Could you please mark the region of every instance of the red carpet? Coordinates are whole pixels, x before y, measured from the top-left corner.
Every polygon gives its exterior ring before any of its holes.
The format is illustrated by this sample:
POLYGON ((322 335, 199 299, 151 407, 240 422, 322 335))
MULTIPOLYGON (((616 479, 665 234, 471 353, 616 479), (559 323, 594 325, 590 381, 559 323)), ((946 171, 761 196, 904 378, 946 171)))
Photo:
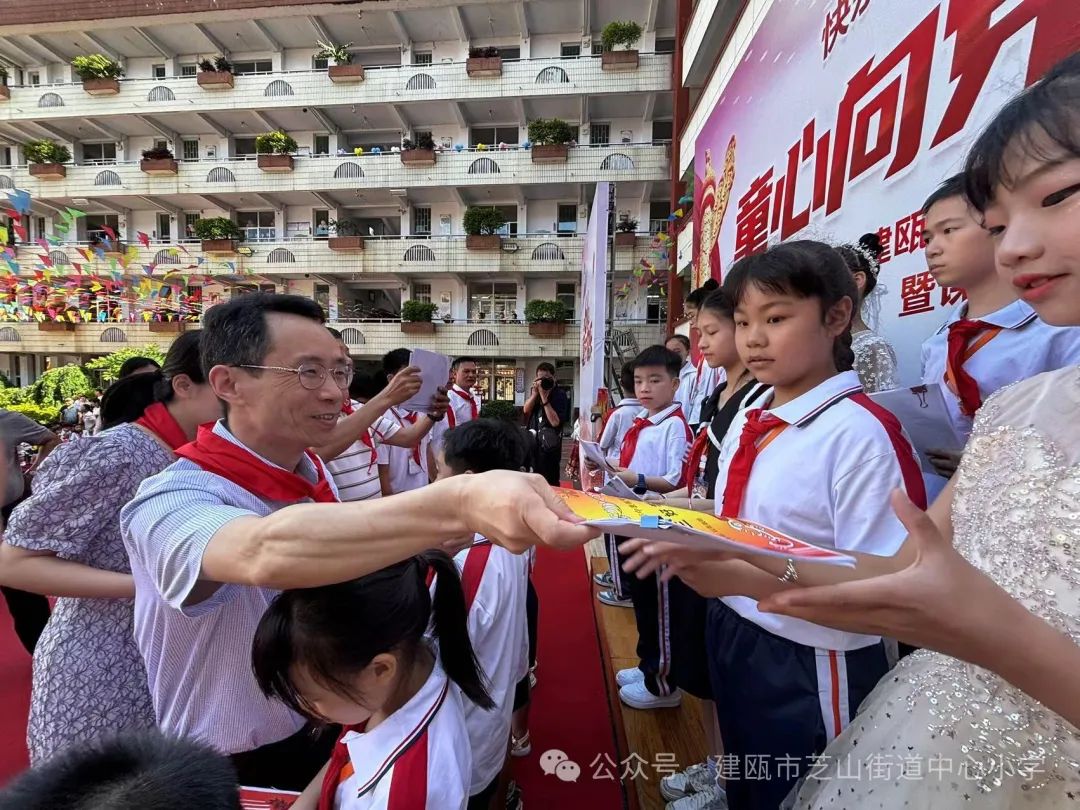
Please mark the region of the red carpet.
POLYGON ((540 548, 532 578, 539 597, 538 686, 534 692, 530 713, 531 755, 514 761, 514 775, 521 788, 526 807, 566 810, 619 810, 624 807, 623 793, 618 778, 620 769, 592 606, 592 590, 582 550, 563 552, 540 548), (566 765, 552 774, 545 773, 540 758, 551 749, 557 749, 580 768, 576 781, 563 781, 560 776, 572 777, 574 768, 566 765), (614 779, 602 777, 613 773, 614 779))
POLYGON ((0 598, 0 705, 4 706, 0 717, 0 786, 27 767, 28 757, 25 741, 30 689, 30 658, 15 635, 11 619, 3 600, 0 598))

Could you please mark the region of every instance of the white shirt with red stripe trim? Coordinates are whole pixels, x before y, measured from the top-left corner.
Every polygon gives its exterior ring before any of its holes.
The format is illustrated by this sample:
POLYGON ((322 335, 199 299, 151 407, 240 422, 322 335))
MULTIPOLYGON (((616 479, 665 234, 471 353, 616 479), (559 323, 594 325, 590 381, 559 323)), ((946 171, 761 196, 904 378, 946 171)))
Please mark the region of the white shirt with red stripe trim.
MULTIPOLYGON (((891 413, 872 402, 864 393, 856 371, 839 373, 798 398, 767 412, 790 425, 760 451, 751 470, 739 516, 819 546, 882 555, 893 555, 908 534, 890 507, 890 492, 902 487, 917 505, 925 507, 923 480, 918 458, 901 426, 891 413)), ((722 600, 739 614, 772 633, 807 646, 830 650, 854 650, 876 643, 879 637, 843 632, 793 618, 758 612, 757 601, 747 597, 726 597, 722 600)), ((735 418, 721 444, 715 501, 716 513, 721 514, 728 472, 749 411, 743 410, 735 418)), ((760 401, 771 402, 771 390, 760 401)))
MULTIPOLYGON (((429 483, 428 461, 427 454, 431 436, 430 431, 420 441, 416 449, 385 445, 386 462, 389 467, 389 475, 392 490, 395 494, 415 490, 429 483), (419 462, 415 459, 418 451, 419 462)), ((414 419, 426 419, 425 415, 392 407, 387 415, 391 419, 402 429, 411 426, 414 419)))
POLYGON ((477 417, 482 404, 480 398, 471 392, 464 389, 454 384, 449 392, 450 408, 447 413, 446 420, 448 428, 464 423, 473 419, 473 406, 475 406, 477 417))
MULTIPOLYGON (((366 500, 381 497, 381 488, 378 472, 378 464, 388 464, 388 448, 384 443, 400 429, 399 424, 383 413, 369 429, 372 447, 360 441, 356 441, 337 457, 326 464, 339 491, 341 501, 346 502, 366 500)), ((358 410, 365 406, 353 400, 353 408, 358 410)))
POLYGON ((635 397, 624 397, 610 413, 598 443, 608 459, 614 463, 618 463, 622 441, 637 415, 641 410, 641 403, 635 397))
POLYGON ((337 787, 334 810, 462 810, 468 803, 471 769, 471 757, 459 693, 436 662, 430 677, 416 694, 403 706, 369 732, 348 732, 342 739, 348 750, 353 773, 337 787))
POLYGON ((650 418, 645 408, 635 413, 635 418, 648 418, 653 424, 639 433, 635 452, 628 468, 636 474, 652 477, 662 477, 674 486, 678 486, 682 476, 683 467, 692 439, 686 420, 673 412, 681 405, 677 401, 650 418))
MULTIPOLYGON (((988 315, 976 319, 1003 329, 963 364, 964 370, 976 380, 983 401, 1001 388, 1044 372, 1080 363, 1080 327, 1053 327, 1041 321, 1028 303, 1018 300, 988 315)), ((941 328, 922 344, 922 382, 941 384, 952 424, 957 434, 966 440, 972 431, 973 420, 961 412, 959 400, 945 385, 949 325, 966 317, 967 303, 955 308, 941 328)))
POLYGON ((467 597, 470 591, 469 577, 480 574, 468 615, 468 631, 477 659, 487 678, 495 708, 489 711, 478 707, 470 701, 462 700, 473 758, 473 772, 470 795, 478 794, 499 775, 506 757, 516 688, 519 681, 527 675, 529 664, 526 601, 530 559, 526 554, 516 555, 477 536, 473 546, 458 553, 454 559, 462 575, 467 597), (487 556, 482 568, 477 568, 485 552, 487 556))

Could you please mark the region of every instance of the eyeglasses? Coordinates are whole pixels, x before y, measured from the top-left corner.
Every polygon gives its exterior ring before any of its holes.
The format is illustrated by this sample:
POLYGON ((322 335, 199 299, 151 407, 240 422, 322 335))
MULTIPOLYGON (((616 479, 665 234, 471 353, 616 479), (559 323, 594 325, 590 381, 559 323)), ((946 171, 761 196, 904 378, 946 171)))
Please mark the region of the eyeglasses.
POLYGON ((237 367, 247 369, 269 370, 286 373, 295 373, 301 386, 308 390, 317 390, 323 385, 329 373, 337 387, 342 390, 347 390, 353 378, 354 371, 351 366, 335 366, 329 369, 323 364, 316 362, 303 363, 296 368, 243 364, 237 367))

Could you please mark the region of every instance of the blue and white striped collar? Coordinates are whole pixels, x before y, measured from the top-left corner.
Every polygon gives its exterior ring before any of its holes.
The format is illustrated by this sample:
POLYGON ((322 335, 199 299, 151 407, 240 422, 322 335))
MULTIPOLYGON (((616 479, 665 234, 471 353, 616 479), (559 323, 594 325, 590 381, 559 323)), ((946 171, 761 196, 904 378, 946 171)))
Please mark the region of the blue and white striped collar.
MULTIPOLYGON (((1037 314, 1031 306, 1022 300, 1017 300, 977 320, 1005 329, 1019 329, 1036 320, 1037 314)), ((951 324, 967 317, 967 302, 956 307, 950 314, 946 321, 936 333, 940 334, 946 332, 951 324)))

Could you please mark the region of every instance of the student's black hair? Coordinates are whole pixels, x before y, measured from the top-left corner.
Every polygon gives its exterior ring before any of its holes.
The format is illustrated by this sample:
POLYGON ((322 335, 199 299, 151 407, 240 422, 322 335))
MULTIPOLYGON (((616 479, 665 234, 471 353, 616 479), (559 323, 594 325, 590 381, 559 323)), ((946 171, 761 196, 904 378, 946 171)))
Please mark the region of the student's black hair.
POLYGON ((451 371, 456 371, 459 366, 466 363, 471 363, 476 364, 477 362, 476 358, 469 356, 461 356, 454 359, 451 366, 451 371))
POLYGON ((171 810, 183 806, 197 807, 209 810, 240 810, 236 773, 228 758, 203 744, 189 739, 167 737, 156 731, 146 730, 92 740, 70 747, 21 775, 0 792, 0 807, 11 810, 171 810))
POLYGON ((446 464, 454 474, 462 474, 466 472, 481 473, 493 470, 503 470, 520 471, 526 463, 526 449, 521 436, 521 429, 503 420, 483 418, 469 421, 450 429, 443 436, 443 457, 446 464))
POLYGON ((662 345, 653 345, 642 350, 633 360, 635 370, 650 367, 663 367, 673 378, 678 378, 683 362, 679 355, 662 345))
POLYGON ((343 336, 341 331, 327 326, 327 330, 337 341, 344 342, 343 336))
POLYGON ((385 354, 382 360, 382 370, 388 378, 392 376, 402 369, 408 366, 411 355, 411 351, 406 348, 397 348, 385 354))
POLYGON ((922 207, 922 214, 927 214, 933 205, 946 199, 957 198, 968 200, 965 177, 962 172, 951 176, 942 181, 939 185, 925 200, 922 207))
POLYGON ((861 237, 856 245, 845 244, 835 248, 852 273, 863 273, 866 279, 862 293, 863 300, 870 294, 876 286, 883 248, 880 237, 875 233, 867 233, 861 237))
POLYGON ((352 399, 365 401, 369 400, 381 392, 386 385, 387 381, 384 375, 380 372, 370 374, 358 372, 354 375, 349 387, 349 394, 352 399))
POLYGON ((349 682, 379 654, 395 653, 402 659, 404 672, 408 672, 421 648, 427 628, 432 625, 443 670, 470 700, 486 710, 494 707, 467 631, 467 610, 461 580, 453 560, 443 552, 432 551, 362 577, 334 585, 284 591, 271 604, 258 624, 252 646, 253 669, 261 691, 313 720, 323 720, 303 696, 293 680, 294 668, 301 664, 310 678, 329 690, 356 701, 361 701, 349 682), (430 594, 426 579, 429 568, 435 572, 434 598, 430 594))
MULTIPOLYGON (((763 252, 740 259, 730 268, 723 287, 737 308, 750 284, 765 292, 802 298, 816 298, 820 302, 822 316, 845 297, 851 300, 853 314, 859 302, 858 290, 853 275, 837 251, 825 243, 808 240, 795 240, 776 245, 763 252)), ((850 321, 843 333, 837 337, 834 346, 834 359, 838 372, 851 370, 855 361, 851 345, 850 321)))
POLYGON ((118 374, 118 379, 122 379, 141 370, 149 368, 156 370, 160 369, 160 364, 152 358, 140 356, 137 356, 126 359, 120 367, 118 374))
POLYGON ((625 397, 635 397, 634 366, 634 361, 623 363, 620 373, 620 387, 625 397))
POLYGON ((544 361, 538 364, 537 367, 537 373, 542 371, 546 371, 554 377, 556 373, 555 367, 552 363, 544 361))
POLYGON ((702 302, 700 309, 708 311, 727 320, 734 320, 734 304, 728 294, 722 289, 717 289, 708 295, 702 302))
POLYGON ((964 172, 964 185, 966 196, 977 211, 984 211, 993 200, 997 186, 1009 187, 1017 178, 1010 176, 1009 160, 1012 155, 1026 155, 1043 162, 1059 158, 1062 152, 1074 158, 1080 157, 1080 50, 1060 61, 1039 80, 1020 93, 1004 106, 974 142, 967 156, 964 172))
POLYGON ((270 293, 251 293, 214 306, 206 311, 203 317, 200 348, 204 373, 218 365, 234 366, 262 364, 271 347, 267 315, 274 313, 300 316, 321 324, 325 322, 323 310, 315 301, 301 296, 270 293))
POLYGON ((200 329, 181 333, 168 349, 163 366, 151 373, 133 374, 119 379, 106 390, 101 399, 101 428, 106 429, 122 423, 133 422, 140 418, 148 407, 155 402, 169 403, 176 396, 172 386, 172 379, 180 375, 187 375, 195 385, 206 383, 200 356, 200 329))
POLYGON ((705 281, 702 286, 688 294, 686 301, 689 304, 699 309, 707 296, 711 293, 719 289, 720 285, 715 279, 710 278, 705 281))
POLYGON ((673 340, 679 342, 683 345, 687 352, 691 352, 691 344, 690 340, 687 336, 680 334, 672 334, 665 340, 665 344, 673 340))

